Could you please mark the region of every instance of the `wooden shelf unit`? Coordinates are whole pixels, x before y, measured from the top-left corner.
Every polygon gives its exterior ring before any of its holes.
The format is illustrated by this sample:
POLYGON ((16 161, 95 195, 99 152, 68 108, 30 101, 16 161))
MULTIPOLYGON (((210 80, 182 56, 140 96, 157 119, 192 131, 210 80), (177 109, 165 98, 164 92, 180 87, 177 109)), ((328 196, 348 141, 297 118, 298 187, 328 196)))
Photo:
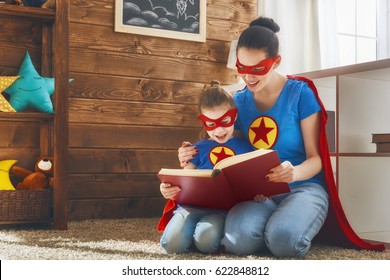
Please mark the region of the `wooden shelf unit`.
MULTIPOLYGON (((3 4, 0 4, 0 20, 9 21, 32 21, 42 25, 41 40, 41 71, 37 70, 43 76, 55 77, 55 92, 52 99, 55 111, 55 115, 35 112, 5 113, 0 112, 0 125, 4 122, 12 123, 35 122, 39 123, 39 153, 42 155, 52 155, 54 158, 54 190, 53 213, 53 228, 63 230, 67 229, 68 223, 68 199, 67 195, 68 179, 68 102, 69 80, 69 0, 57 0, 55 10, 44 9, 40 8, 22 7, 3 4)), ((24 45, 20 46, 15 38, 1 38, 8 49, 15 47, 16 51, 29 50, 29 46, 24 45)), ((7 73, 13 71, 6 68, 7 73)), ((6 65, 0 65, 0 67, 6 67, 6 65)), ((17 75, 17 71, 13 75, 17 75)))
POLYGON ((335 135, 336 151, 331 156, 340 197, 347 216, 353 228, 362 238, 389 243, 390 239, 390 220, 387 215, 390 211, 390 171, 390 153, 376 153, 376 147, 372 140, 372 133, 390 133, 390 59, 376 61, 300 74, 313 80, 316 85, 322 100, 327 110, 334 110, 336 114, 336 122, 335 135), (378 236, 382 236, 379 241, 378 236))
POLYGON ((27 7, 12 5, 0 4, 0 15, 4 15, 11 16, 20 17, 38 20, 42 22, 46 21, 50 23, 54 22, 56 16, 56 12, 54 10, 48 9, 35 8, 31 7, 27 7))

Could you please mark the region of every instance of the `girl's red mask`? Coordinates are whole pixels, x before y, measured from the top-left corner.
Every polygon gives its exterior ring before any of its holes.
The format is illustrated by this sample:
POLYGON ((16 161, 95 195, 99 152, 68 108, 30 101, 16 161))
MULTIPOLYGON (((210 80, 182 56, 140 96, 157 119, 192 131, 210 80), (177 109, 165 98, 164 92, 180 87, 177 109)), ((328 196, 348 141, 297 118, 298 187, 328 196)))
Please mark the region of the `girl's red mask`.
POLYGON ((207 131, 211 131, 219 127, 229 127, 233 125, 235 121, 237 115, 238 109, 234 108, 227 111, 224 115, 217 119, 211 119, 202 114, 201 113, 198 117, 202 122, 204 126, 204 127, 207 131))
POLYGON ((261 75, 264 75, 268 73, 271 69, 274 62, 281 58, 278 54, 277 56, 265 59, 261 61, 257 64, 252 66, 248 66, 241 64, 237 57, 236 64, 237 70, 239 74, 261 75))

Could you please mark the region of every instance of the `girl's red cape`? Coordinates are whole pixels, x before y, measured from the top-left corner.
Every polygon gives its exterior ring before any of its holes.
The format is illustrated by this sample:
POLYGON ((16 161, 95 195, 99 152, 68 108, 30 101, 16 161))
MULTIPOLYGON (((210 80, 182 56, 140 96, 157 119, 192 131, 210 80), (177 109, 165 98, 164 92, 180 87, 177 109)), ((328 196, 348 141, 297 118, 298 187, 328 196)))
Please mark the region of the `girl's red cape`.
MULTIPOLYGON (((320 144, 320 153, 322 160, 322 164, 328 188, 329 198, 329 208, 327 217, 323 226, 316 237, 316 239, 322 242, 344 247, 349 248, 376 250, 381 251, 385 250, 384 244, 372 244, 361 239, 354 231, 350 225, 341 204, 333 175, 326 133, 327 114, 322 102, 319 97, 318 92, 313 82, 307 78, 299 76, 286 76, 290 79, 294 79, 306 82, 313 91, 318 100, 321 107, 320 144)), ((163 214, 158 223, 157 228, 160 232, 164 231, 167 224, 171 218, 176 207, 176 203, 172 200, 168 200, 163 211, 163 214)))

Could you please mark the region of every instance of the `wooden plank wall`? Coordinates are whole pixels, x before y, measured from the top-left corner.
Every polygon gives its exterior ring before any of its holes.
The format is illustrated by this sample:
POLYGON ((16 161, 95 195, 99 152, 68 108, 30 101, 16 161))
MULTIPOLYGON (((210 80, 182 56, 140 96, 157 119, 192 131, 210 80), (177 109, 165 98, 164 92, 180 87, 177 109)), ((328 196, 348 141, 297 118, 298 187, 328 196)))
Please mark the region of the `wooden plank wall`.
POLYGON ((213 79, 218 79, 223 84, 230 84, 237 81, 236 71, 225 68, 230 44, 257 14, 257 0, 207 0, 207 42, 203 43, 114 32, 114 0, 72 0, 70 15, 70 77, 74 78, 69 95, 69 117, 70 121, 69 142, 70 166, 69 207, 71 220, 99 218, 150 217, 160 215, 165 200, 161 196, 158 182, 155 175, 161 167, 178 168, 177 149, 182 140, 196 141, 200 130, 196 109, 197 98, 203 87, 213 79))

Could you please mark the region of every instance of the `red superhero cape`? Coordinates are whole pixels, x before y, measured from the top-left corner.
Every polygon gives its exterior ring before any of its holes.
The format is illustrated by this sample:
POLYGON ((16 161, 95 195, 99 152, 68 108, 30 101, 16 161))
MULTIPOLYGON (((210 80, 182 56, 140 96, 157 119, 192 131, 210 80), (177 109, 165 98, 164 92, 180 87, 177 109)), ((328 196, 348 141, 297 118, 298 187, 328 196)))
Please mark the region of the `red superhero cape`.
MULTIPOLYGON (((322 102, 319 97, 318 92, 314 84, 311 80, 304 77, 296 76, 286 76, 290 79, 295 79, 301 81, 306 82, 313 91, 322 109, 321 111, 320 136, 320 155, 322 160, 322 164, 328 188, 329 200, 329 205, 328 214, 324 224, 316 238, 324 242, 348 248, 378 250, 384 250, 385 248, 383 244, 371 244, 362 240, 354 231, 350 225, 341 204, 333 175, 326 133, 327 114, 322 102)), ((160 232, 164 231, 167 224, 173 215, 173 212, 176 207, 176 203, 169 199, 163 211, 163 215, 160 219, 157 228, 160 232)))

